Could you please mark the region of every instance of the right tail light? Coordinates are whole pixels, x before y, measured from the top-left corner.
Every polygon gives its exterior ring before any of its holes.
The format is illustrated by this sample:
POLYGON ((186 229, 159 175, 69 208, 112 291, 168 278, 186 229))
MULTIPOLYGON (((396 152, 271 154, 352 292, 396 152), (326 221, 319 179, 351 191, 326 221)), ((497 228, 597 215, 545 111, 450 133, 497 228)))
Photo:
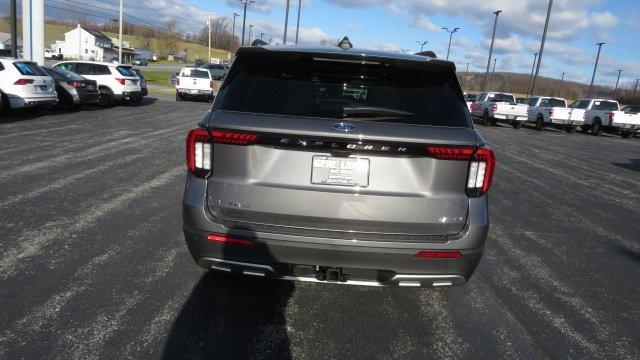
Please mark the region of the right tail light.
POLYGON ((549 116, 552 117, 554 116, 554 109, 552 108, 550 108, 548 112, 549 112, 549 116))
POLYGON ((466 192, 469 197, 479 197, 487 193, 491 187, 495 166, 495 157, 493 151, 487 148, 479 148, 463 146, 431 146, 427 148, 428 154, 437 159, 446 160, 462 160, 469 161, 469 167, 466 185, 466 192))
POLYGON ((492 110, 493 112, 497 111, 497 104, 495 103, 493 104, 492 105, 492 110))

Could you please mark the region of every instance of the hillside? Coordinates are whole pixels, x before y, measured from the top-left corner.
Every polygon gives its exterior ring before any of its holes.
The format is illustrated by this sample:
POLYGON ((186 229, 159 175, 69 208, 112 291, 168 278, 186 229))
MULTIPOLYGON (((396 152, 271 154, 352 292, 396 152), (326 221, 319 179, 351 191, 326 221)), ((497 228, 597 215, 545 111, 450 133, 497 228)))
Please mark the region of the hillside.
MULTIPOLYGON (((74 27, 55 24, 45 23, 45 46, 48 47, 57 40, 64 40, 64 33, 72 29, 74 27)), ((178 51, 187 51, 189 57, 189 61, 194 61, 196 57, 196 54, 199 59, 206 59, 208 55, 208 51, 207 47, 202 45, 178 41, 177 46, 178 51)), ((142 39, 138 37, 130 35, 124 35, 123 40, 130 42, 132 47, 137 48, 143 47, 141 44, 142 39)), ((228 52, 224 50, 212 49, 212 57, 227 59, 228 52)), ((0 21, 0 32, 10 32, 10 24, 8 19, 2 18, 0 21)), ((157 39, 152 39, 150 45, 151 51, 158 51, 157 39)), ((118 37, 117 33, 104 32, 105 35, 114 38, 118 37)), ((21 33, 21 24, 18 24, 18 32, 21 33)))

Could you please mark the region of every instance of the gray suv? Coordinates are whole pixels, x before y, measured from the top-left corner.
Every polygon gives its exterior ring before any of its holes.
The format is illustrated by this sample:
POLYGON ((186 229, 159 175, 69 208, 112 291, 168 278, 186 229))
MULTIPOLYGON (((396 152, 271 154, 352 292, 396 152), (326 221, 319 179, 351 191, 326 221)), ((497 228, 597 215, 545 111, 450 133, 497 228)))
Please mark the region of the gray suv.
POLYGON ((339 48, 241 47, 211 109, 186 139, 188 171, 183 204, 184 233, 190 252, 199 266, 221 272, 278 279, 368 285, 443 287, 464 284, 474 272, 482 254, 489 224, 487 193, 491 185, 495 162, 493 152, 485 147, 482 137, 474 130, 452 62, 416 55, 339 48))

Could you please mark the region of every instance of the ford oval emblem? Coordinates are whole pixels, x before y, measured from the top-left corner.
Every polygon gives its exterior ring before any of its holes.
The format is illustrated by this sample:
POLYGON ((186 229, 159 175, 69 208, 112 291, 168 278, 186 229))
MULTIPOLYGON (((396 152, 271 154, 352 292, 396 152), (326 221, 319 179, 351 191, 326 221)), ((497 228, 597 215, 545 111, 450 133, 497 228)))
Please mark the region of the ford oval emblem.
POLYGON ((337 131, 346 132, 352 132, 356 130, 356 126, 348 123, 339 122, 341 123, 336 123, 332 125, 333 129, 337 131))

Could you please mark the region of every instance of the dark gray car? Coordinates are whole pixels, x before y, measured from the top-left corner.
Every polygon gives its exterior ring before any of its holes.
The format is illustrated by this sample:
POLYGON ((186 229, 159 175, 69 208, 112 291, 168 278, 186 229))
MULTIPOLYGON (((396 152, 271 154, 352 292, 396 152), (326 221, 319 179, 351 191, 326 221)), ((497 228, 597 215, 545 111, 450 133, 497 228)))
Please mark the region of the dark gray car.
POLYGON ((187 137, 188 174, 183 203, 184 234, 190 251, 198 265, 217 271, 278 279, 367 285, 434 286, 462 285, 473 274, 482 254, 489 224, 487 197, 495 163, 493 152, 486 148, 482 138, 474 129, 452 63, 422 56, 373 51, 290 47, 241 47, 210 112, 187 137))

